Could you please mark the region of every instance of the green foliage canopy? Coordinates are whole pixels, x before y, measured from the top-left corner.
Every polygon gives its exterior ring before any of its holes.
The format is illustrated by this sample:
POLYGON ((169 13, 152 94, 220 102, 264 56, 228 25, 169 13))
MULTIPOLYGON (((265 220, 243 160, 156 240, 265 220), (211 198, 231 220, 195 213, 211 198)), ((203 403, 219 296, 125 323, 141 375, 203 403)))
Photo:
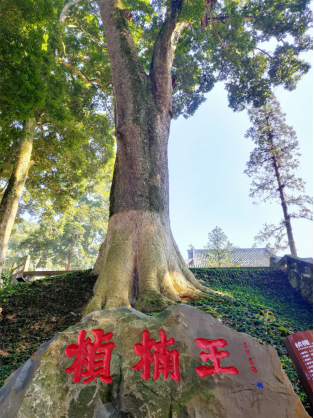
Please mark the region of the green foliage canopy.
MULTIPOLYGON (((311 38, 305 33, 311 25, 312 19, 308 1, 290 0, 283 2, 279 0, 261 0, 235 1, 229 0, 205 2, 201 0, 185 2, 180 19, 182 23, 180 35, 173 41, 177 42, 172 72, 176 80, 176 87, 174 91, 174 116, 181 114, 187 116, 193 114, 204 98, 204 93, 210 91, 216 81, 224 81, 228 95, 230 106, 235 110, 241 110, 248 104, 259 106, 264 103, 273 86, 282 85, 289 90, 293 90, 301 76, 308 71, 309 65, 298 57, 300 53, 311 48, 311 38), (206 25, 200 25, 201 17, 205 17, 206 25)), ((149 2, 128 0, 124 7, 131 9, 134 17, 130 25, 140 56, 148 71, 150 63, 154 39, 160 28, 169 6, 167 2, 155 1, 149 2)))
MULTIPOLYGON (((2 153, 0 169, 3 181, 7 179, 24 120, 35 115, 38 119, 38 129, 42 142, 38 152, 46 151, 46 155, 35 157, 34 184, 39 179, 44 183, 43 190, 53 189, 55 194, 68 189, 70 196, 74 177, 84 173, 76 167, 83 164, 83 158, 73 159, 71 163, 62 167, 60 176, 50 175, 55 157, 51 151, 52 144, 65 137, 65 128, 70 127, 69 147, 58 147, 56 160, 61 160, 60 148, 69 156, 69 149, 74 137, 79 138, 85 125, 95 126, 92 119, 86 125, 82 121, 101 110, 106 112, 107 121, 103 118, 102 127, 97 126, 93 133, 102 128, 101 138, 110 137, 108 124, 113 121, 113 92, 110 66, 106 48, 106 40, 99 14, 97 3, 82 3, 69 9, 64 21, 60 23, 59 18, 64 2, 60 0, 33 2, 26 0, 3 0, 0 4, 1 25, 0 32, 0 137, 2 153), (53 185, 52 178, 59 178, 53 185), (76 123, 81 122, 81 131, 76 123)), ((287 89, 293 89, 301 76, 308 71, 310 65, 299 59, 299 54, 311 48, 311 41, 306 32, 311 24, 311 14, 308 1, 290 0, 283 3, 278 0, 264 1, 210 1, 197 0, 184 3, 180 18, 181 22, 172 41, 176 44, 175 58, 172 69, 173 79, 173 117, 192 115, 200 104, 205 100, 204 94, 212 89, 216 81, 225 81, 230 105, 234 110, 242 110, 248 103, 258 106, 264 103, 273 86, 281 84, 287 89)), ((123 7, 131 11, 132 17, 129 25, 136 47, 145 70, 149 71, 155 40, 169 11, 169 4, 160 0, 125 0, 123 7)), ((112 146, 112 137, 107 142, 106 152, 112 146)), ((30 190, 39 190, 33 184, 30 190)), ((92 156, 99 155, 99 148, 92 156)))
MULTIPOLYGON (((65 65, 72 66, 70 59, 62 60, 59 56, 67 55, 63 40, 68 37, 68 42, 74 44, 73 34, 67 32, 59 22, 59 18, 64 2, 59 0, 32 2, 25 0, 4 1, 0 3, 1 26, 0 31, 0 143, 1 150, 0 169, 0 180, 3 192, 10 177, 20 141, 24 134, 24 123, 28 118, 35 117, 37 122, 33 150, 31 167, 24 197, 24 207, 29 210, 49 200, 54 201, 55 208, 63 212, 72 200, 77 200, 86 190, 87 180, 95 178, 95 167, 104 167, 114 154, 114 138, 112 134, 111 118, 110 111, 105 114, 103 104, 107 94, 95 83, 86 78, 90 76, 88 69, 84 69, 87 75, 82 78, 65 65)), ((76 43, 83 44, 91 51, 94 43, 85 41, 80 36, 80 40, 75 38, 76 43)))
POLYGON ((53 50, 58 44, 57 33, 54 29, 55 21, 51 18, 58 13, 57 9, 62 5, 62 1, 50 2, 43 0, 35 1, 16 0, 8 1, 4 0, 0 4, 1 25, 0 30, 0 98, 1 120, 23 120, 34 117, 34 111, 43 107, 45 103, 47 94, 53 94, 57 92, 47 91, 49 82, 55 80, 55 85, 58 85, 60 74, 50 74, 54 64, 53 50))
MULTIPOLYGON (((290 0, 283 2, 279 0, 251 0, 245 1, 231 0, 213 1, 196 0, 184 2, 179 24, 173 39, 176 49, 172 70, 173 82, 173 117, 183 115, 187 117, 193 114, 198 107, 205 99, 204 94, 210 91, 217 81, 224 81, 228 94, 230 106, 235 110, 241 110, 247 105, 261 106, 270 94, 272 87, 282 85, 289 90, 294 89, 299 78, 309 70, 310 65, 299 58, 299 54, 311 48, 311 39, 307 34, 312 20, 309 0, 290 0)), ((82 3, 70 8, 64 22, 68 36, 65 40, 68 59, 83 73, 95 70, 96 81, 107 93, 106 103, 110 106, 112 102, 112 93, 110 69, 106 49, 105 37, 99 15, 97 3, 82 3)), ((148 73, 150 68, 155 40, 170 12, 169 2, 158 0, 126 0, 118 4, 128 12, 129 27, 144 69, 148 73)))

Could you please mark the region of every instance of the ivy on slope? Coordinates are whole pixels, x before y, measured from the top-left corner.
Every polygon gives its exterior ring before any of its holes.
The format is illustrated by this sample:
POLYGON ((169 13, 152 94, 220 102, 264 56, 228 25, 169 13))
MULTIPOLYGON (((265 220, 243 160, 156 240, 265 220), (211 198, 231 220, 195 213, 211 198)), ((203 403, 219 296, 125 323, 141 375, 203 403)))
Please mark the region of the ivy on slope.
POLYGON ((0 388, 8 376, 25 362, 38 348, 41 344, 50 339, 56 334, 79 322, 82 317, 82 311, 93 294, 93 287, 97 277, 90 274, 90 270, 70 273, 28 283, 21 283, 0 291, 0 327, 0 388))
POLYGON ((249 334, 262 344, 269 344, 276 348, 283 367, 291 382, 295 391, 300 398, 307 412, 312 416, 312 407, 294 368, 283 341, 286 336, 302 330, 308 330, 313 328, 313 307, 299 295, 290 285, 285 274, 281 271, 272 271, 268 269, 192 269, 194 276, 211 289, 226 293, 231 296, 222 296, 209 301, 205 300, 188 303, 202 310, 221 320, 225 325, 238 331, 249 334))
MULTIPOLYGON (((221 291, 231 296, 212 296, 208 299, 188 303, 191 305, 219 319, 227 326, 250 335, 263 344, 270 344, 276 348, 284 369, 307 411, 311 415, 311 406, 286 351, 283 341, 285 336, 301 330, 312 329, 312 307, 290 286, 284 273, 267 269, 237 269, 193 269, 193 273, 205 285, 215 290, 221 291)), ((19 284, 0 291, 0 337, 0 388, 3 384, 5 379, 34 353, 42 343, 49 340, 54 335, 79 322, 84 308, 91 297, 96 278, 87 270, 53 277, 30 283, 19 284)))

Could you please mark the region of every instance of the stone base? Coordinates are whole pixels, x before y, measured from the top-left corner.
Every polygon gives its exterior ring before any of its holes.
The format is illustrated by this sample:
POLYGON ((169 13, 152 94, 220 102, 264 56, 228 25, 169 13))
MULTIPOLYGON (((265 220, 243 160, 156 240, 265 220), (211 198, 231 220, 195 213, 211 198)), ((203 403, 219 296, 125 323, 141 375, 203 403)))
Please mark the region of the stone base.
MULTIPOLYGON (((221 322, 207 314, 187 305, 180 305, 167 309, 157 316, 148 316, 129 308, 93 312, 82 319, 80 323, 68 329, 43 346, 22 366, 8 378, 0 393, 0 418, 6 418, 189 418, 304 418, 309 417, 292 388, 291 383, 282 369, 276 350, 270 346, 260 345, 254 338, 226 327, 221 322), (102 330, 113 335, 109 342, 115 343, 111 353, 110 374, 113 383, 103 383, 100 375, 89 383, 83 383, 89 376, 82 377, 79 383, 73 383, 74 373, 64 372, 74 363, 75 358, 65 355, 66 346, 78 344, 78 335, 81 330, 86 330, 85 342, 88 337, 94 342, 93 330, 102 330), (150 378, 146 380, 142 377, 143 371, 138 363, 143 358, 134 352, 134 344, 141 344, 144 330, 149 331, 149 337, 159 343, 164 330, 167 340, 173 339, 165 349, 172 351, 168 357, 155 345, 147 362, 151 363, 150 378), (221 359, 212 361, 205 355, 209 350, 200 347, 201 342, 205 345, 212 342, 205 340, 216 340, 217 352, 221 359), (165 380, 164 365, 169 364, 169 376, 165 380), (202 378, 202 372, 215 372, 202 378), (174 370, 178 354, 178 371, 174 370), (154 370, 159 377, 153 380, 154 370), (139 370, 131 369, 137 365, 139 370)), ((88 345, 85 355, 92 354, 92 345, 88 345)), ((209 354, 216 352, 213 345, 209 354)), ((144 347, 137 345, 138 352, 144 347)))

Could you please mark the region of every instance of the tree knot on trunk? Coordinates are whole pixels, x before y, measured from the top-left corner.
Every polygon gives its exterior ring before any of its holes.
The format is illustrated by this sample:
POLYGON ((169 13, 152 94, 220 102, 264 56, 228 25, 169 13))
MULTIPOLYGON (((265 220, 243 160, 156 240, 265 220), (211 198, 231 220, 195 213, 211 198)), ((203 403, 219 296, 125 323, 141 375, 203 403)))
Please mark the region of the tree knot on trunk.
POLYGON ((132 21, 133 17, 132 12, 131 14, 130 10, 126 9, 124 9, 123 8, 122 13, 124 17, 128 22, 132 21))

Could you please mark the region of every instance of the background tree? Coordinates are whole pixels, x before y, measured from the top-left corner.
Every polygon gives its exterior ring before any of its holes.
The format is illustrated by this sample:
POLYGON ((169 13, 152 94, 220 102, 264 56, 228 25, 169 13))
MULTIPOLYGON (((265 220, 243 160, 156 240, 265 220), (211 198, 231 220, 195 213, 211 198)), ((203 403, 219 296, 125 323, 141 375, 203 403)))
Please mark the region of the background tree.
POLYGON ((14 262, 18 263, 24 259, 26 255, 30 255, 31 269, 46 268, 54 270, 88 269, 93 265, 96 259, 99 247, 105 236, 108 221, 109 199, 109 192, 111 176, 108 171, 106 181, 95 186, 93 191, 84 194, 75 205, 73 205, 61 216, 55 213, 51 202, 47 202, 45 208, 41 208, 42 212, 38 223, 21 220, 15 227, 8 246, 8 255, 4 266, 9 269, 14 262))
POLYGON ((99 106, 103 103, 105 94, 97 83, 71 72, 68 67, 71 63, 60 60, 59 54, 67 54, 61 37, 66 35, 58 23, 59 16, 63 2, 56 0, 49 2, 42 1, 36 2, 36 8, 27 0, 5 1, 0 3, 1 24, 0 33, 0 139, 1 149, 0 172, 0 182, 2 198, 0 205, 0 271, 5 255, 7 246, 27 176, 29 185, 23 199, 28 209, 37 206, 39 201, 53 200, 55 208, 64 211, 71 201, 76 199, 84 193, 88 178, 94 177, 94 165, 104 165, 113 154, 113 137, 108 116, 99 112, 99 106))
MULTIPOLYGON (((186 267, 172 236, 169 218, 169 199, 167 147, 171 118, 182 114, 186 116, 193 114, 217 80, 225 80, 231 106, 236 110, 242 110, 247 104, 262 105, 271 91, 272 86, 281 84, 288 89, 293 89, 298 79, 309 70, 309 65, 298 58, 299 53, 310 48, 311 42, 305 31, 311 24, 311 14, 308 2, 252 1, 241 3, 234 1, 217 1, 206 5, 203 0, 162 2, 127 1, 123 4, 115 0, 98 0, 98 7, 105 31, 106 55, 103 62, 110 62, 114 93, 117 154, 110 200, 110 217, 106 239, 100 250, 94 269, 99 276, 94 291, 94 297, 87 307, 85 313, 103 308, 110 309, 120 306, 131 306, 144 311, 162 309, 176 301, 198 297, 200 285, 186 267), (266 42, 271 40, 278 44, 270 51, 265 50, 266 42), (206 25, 199 25, 206 12, 206 25)), ((75 1, 66 5, 61 15, 62 22, 78 27, 77 21, 88 25, 88 19, 81 16, 94 16, 97 5, 82 4, 75 1)), ((67 53, 72 57, 70 47, 66 44, 67 53)))
POLYGON ((234 267, 239 265, 232 261, 232 255, 234 246, 230 241, 222 229, 216 226, 208 235, 208 243, 204 248, 208 250, 207 254, 208 258, 208 267, 234 267))
POLYGON ((255 237, 255 242, 266 242, 272 238, 275 242, 274 247, 275 251, 284 249, 289 246, 291 254, 297 256, 297 252, 292 230, 291 219, 302 218, 312 220, 312 213, 308 206, 312 204, 312 199, 305 194, 305 182, 296 175, 299 165, 299 147, 295 131, 285 123, 285 114, 281 112, 280 105, 273 94, 264 106, 258 109, 252 108, 249 112, 250 120, 253 125, 246 133, 246 137, 251 138, 256 146, 250 155, 250 159, 244 172, 253 179, 251 185, 250 196, 265 202, 277 202, 281 204, 283 211, 283 218, 278 225, 273 224, 269 225, 265 224, 263 229, 255 237), (289 207, 293 207, 297 210, 289 213, 289 207))
MULTIPOLYGON (((28 221, 22 218, 14 224, 10 238, 8 246, 7 255, 3 267, 4 270, 11 270, 13 265, 13 264, 18 265, 22 264, 25 260, 25 258, 28 254, 27 250, 21 244, 24 240, 38 228, 38 224, 36 222, 28 221)), ((35 265, 31 259, 30 262, 30 269, 34 269, 35 265)))
POLYGON ((108 199, 103 199, 103 195, 94 193, 89 195, 85 195, 80 199, 75 208, 68 212, 58 219, 51 213, 46 213, 39 225, 37 230, 30 234, 21 244, 25 251, 30 254, 32 260, 36 260, 36 268, 44 267, 53 270, 58 270, 87 269, 92 267, 96 259, 99 247, 104 238, 107 227, 108 199))

